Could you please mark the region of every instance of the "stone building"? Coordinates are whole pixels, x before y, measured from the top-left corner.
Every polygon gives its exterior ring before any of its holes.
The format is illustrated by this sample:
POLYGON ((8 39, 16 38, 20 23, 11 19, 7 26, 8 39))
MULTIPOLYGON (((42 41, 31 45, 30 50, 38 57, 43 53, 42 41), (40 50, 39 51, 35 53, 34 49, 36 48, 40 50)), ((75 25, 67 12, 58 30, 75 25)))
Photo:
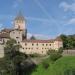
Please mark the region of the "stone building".
POLYGON ((0 57, 3 57, 4 55, 4 46, 8 39, 9 40, 11 38, 16 40, 17 42, 18 43, 23 47, 19 50, 22 52, 28 54, 32 54, 36 53, 41 54, 43 55, 47 53, 48 50, 53 49, 57 50, 61 47, 63 47, 63 43, 61 39, 58 37, 56 39, 44 40, 35 40, 37 39, 33 40, 35 39, 30 40, 32 39, 27 39, 27 34, 26 21, 24 17, 24 15, 23 17, 20 13, 14 20, 14 28, 10 29, 3 29, 0 33, 0 57))

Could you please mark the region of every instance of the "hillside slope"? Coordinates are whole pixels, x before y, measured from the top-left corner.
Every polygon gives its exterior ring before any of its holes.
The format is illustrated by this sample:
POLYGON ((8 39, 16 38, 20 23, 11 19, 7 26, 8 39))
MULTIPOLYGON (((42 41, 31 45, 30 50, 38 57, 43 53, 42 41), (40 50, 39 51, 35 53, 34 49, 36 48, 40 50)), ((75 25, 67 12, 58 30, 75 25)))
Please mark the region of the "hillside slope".
POLYGON ((69 69, 74 68, 75 70, 75 56, 67 56, 63 57, 59 59, 54 63, 53 64, 49 62, 51 61, 46 60, 48 61, 45 61, 49 63, 49 65, 48 69, 43 68, 42 64, 39 64, 36 70, 34 70, 36 71, 31 74, 34 75, 64 75, 64 72, 69 69))

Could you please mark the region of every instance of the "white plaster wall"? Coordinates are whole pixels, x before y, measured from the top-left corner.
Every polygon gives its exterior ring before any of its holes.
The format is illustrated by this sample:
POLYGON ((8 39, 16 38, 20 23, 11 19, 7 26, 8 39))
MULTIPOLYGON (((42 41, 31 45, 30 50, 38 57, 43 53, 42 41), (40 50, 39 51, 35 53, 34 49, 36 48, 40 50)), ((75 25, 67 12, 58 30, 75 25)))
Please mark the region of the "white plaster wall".
POLYGON ((10 36, 11 38, 16 40, 17 42, 21 42, 22 40, 22 31, 16 30, 14 30, 10 32, 10 36), (18 38, 17 39, 17 37, 18 37, 18 38))
POLYGON ((25 28, 26 24, 25 26, 25 21, 15 21, 14 26, 15 24, 14 28, 15 26, 15 29, 21 28, 19 29, 25 29, 26 27, 25 28))
POLYGON ((25 43, 23 42, 20 43, 22 47, 20 50, 20 51, 25 53, 28 54, 38 53, 39 54, 46 54, 48 50, 52 49, 53 47, 53 43, 34 43, 28 42, 25 43), (44 44, 44 46, 42 45, 44 44), (47 44, 47 46, 45 45, 47 44), (25 45, 26 44, 28 45, 25 45), (33 44, 35 45, 32 45, 33 44), (38 45, 37 46, 37 44, 38 44, 38 45))
POLYGON ((61 41, 55 41, 54 44, 54 49, 57 50, 61 47, 63 47, 63 42, 61 41))

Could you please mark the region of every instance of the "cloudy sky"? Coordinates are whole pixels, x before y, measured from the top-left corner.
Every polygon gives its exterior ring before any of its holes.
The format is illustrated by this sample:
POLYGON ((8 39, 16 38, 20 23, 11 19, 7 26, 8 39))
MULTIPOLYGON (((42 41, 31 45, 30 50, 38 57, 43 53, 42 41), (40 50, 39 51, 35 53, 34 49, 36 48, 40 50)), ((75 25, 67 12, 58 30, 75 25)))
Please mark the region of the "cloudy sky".
POLYGON ((13 27, 13 21, 15 17, 18 13, 21 10, 23 14, 24 15, 27 22, 26 27, 27 25, 28 32, 28 36, 34 35, 38 37, 38 36, 44 38, 53 38, 61 34, 75 34, 75 0, 0 0, 0 29, 7 28, 9 28, 13 27))

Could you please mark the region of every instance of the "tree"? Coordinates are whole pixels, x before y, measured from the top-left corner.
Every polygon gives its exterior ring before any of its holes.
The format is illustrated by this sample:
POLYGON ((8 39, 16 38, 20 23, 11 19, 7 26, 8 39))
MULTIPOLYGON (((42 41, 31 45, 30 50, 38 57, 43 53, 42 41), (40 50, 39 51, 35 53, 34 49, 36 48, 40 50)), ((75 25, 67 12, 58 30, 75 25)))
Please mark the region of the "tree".
POLYGON ((6 56, 13 57, 11 56, 15 55, 16 51, 19 51, 19 48, 22 47, 18 44, 17 44, 16 40, 12 39, 11 39, 7 41, 5 47, 4 46, 5 54, 5 58, 6 56))
POLYGON ((69 68, 64 71, 64 75, 75 75, 75 68, 69 68))
POLYGON ((18 44, 17 43, 14 39, 11 39, 7 41, 4 49, 5 49, 5 56, 1 64, 1 61, 0 64, 1 65, 3 66, 0 66, 0 73, 4 74, 5 75, 30 75, 33 70, 34 72, 34 70, 36 67, 35 63, 30 59, 28 59, 28 56, 24 53, 22 53, 18 50, 22 47, 18 44), (2 72, 5 71, 5 73, 2 72))
POLYGON ((60 36, 63 41, 63 48, 66 49, 75 49, 75 35, 69 35, 67 36, 62 34, 61 36, 60 34, 60 36))
POLYGON ((66 49, 68 47, 67 42, 68 44, 67 36, 63 34, 61 35, 60 36, 60 37, 63 41, 63 48, 66 49))
POLYGON ((14 39, 11 39, 7 41, 4 49, 5 51, 5 59, 4 57, 5 61, 4 59, 5 65, 7 69, 6 70, 8 74, 9 72, 9 75, 14 75, 12 74, 16 75, 20 75, 21 73, 20 74, 21 62, 22 64, 23 60, 24 62, 27 57, 25 54, 20 52, 19 49, 22 47, 18 44, 17 43, 14 39))
POLYGON ((50 60, 54 62, 55 61, 61 57, 63 56, 59 53, 57 52, 54 53, 53 52, 50 56, 50 60))
POLYGON ((37 39, 33 36, 32 35, 30 39, 32 40, 36 40, 37 39))
POLYGON ((62 56, 61 52, 62 53, 59 49, 59 51, 54 50, 50 50, 46 53, 49 55, 51 61, 53 62, 60 58, 61 56, 62 58, 62 56))

